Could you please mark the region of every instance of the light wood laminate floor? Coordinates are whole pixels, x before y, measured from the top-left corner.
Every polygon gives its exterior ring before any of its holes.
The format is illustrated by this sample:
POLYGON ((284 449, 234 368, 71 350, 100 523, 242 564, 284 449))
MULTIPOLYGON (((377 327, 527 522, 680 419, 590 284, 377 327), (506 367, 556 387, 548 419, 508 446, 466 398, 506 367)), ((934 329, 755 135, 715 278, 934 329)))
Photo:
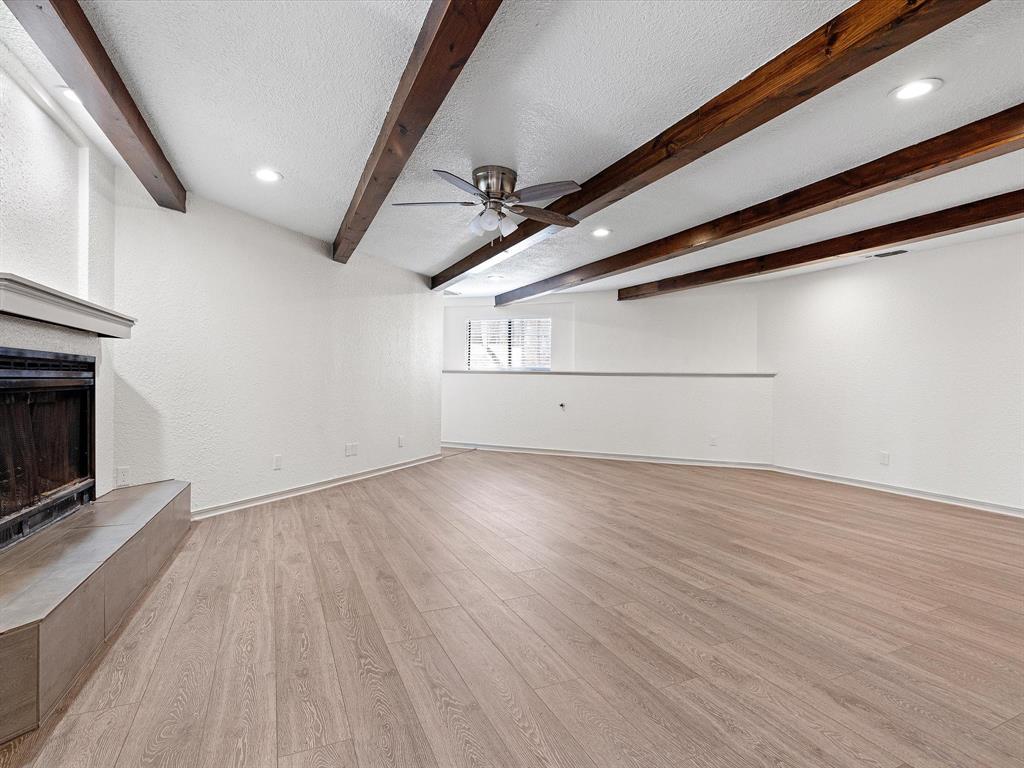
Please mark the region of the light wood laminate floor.
POLYGON ((152 766, 227 768, 529 767, 560 768, 744 768, 755 767, 996 768, 1020 765, 1024 748, 1024 664, 1022 660, 1023 520, 775 473, 470 451, 409 469, 200 522, 78 687, 44 728, 0 748, 0 766, 129 768, 152 766))

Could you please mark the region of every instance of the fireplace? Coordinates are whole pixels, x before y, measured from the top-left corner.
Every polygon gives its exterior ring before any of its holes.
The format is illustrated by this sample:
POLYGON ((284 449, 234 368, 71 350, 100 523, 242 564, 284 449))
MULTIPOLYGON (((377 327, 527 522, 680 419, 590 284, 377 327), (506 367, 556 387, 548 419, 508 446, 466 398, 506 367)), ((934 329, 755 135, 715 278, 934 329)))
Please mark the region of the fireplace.
POLYGON ((0 549, 8 547, 46 526, 72 513, 94 497, 94 413, 95 357, 0 347, 0 549))

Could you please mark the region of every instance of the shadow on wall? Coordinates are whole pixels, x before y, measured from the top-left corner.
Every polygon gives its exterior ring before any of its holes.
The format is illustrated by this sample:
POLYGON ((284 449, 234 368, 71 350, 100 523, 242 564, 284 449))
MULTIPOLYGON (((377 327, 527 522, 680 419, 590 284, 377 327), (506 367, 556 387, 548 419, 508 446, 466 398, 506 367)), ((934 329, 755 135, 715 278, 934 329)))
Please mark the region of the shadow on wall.
POLYGON ((129 471, 128 484, 137 484, 169 479, 189 480, 189 478, 170 478, 161 469, 167 465, 160 414, 146 398, 114 370, 113 374, 114 386, 114 433, 115 437, 113 454, 114 474, 114 487, 119 484, 118 467, 127 467, 129 471))

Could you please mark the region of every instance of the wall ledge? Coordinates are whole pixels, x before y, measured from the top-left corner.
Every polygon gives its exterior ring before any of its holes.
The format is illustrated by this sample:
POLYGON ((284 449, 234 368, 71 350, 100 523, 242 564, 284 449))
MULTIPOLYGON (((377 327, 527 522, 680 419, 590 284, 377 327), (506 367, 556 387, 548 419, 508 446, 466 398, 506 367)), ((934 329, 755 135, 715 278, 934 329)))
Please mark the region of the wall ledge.
POLYGON ((730 378, 772 378, 776 376, 776 372, 746 372, 742 371, 730 372, 641 372, 625 371, 621 372, 613 371, 543 371, 521 370, 493 370, 479 371, 456 369, 443 369, 442 374, 504 375, 578 376, 605 377, 707 377, 730 378))
POLYGON ((90 332, 102 337, 129 338, 136 319, 132 317, 54 289, 11 273, 0 272, 0 314, 7 314, 90 332))

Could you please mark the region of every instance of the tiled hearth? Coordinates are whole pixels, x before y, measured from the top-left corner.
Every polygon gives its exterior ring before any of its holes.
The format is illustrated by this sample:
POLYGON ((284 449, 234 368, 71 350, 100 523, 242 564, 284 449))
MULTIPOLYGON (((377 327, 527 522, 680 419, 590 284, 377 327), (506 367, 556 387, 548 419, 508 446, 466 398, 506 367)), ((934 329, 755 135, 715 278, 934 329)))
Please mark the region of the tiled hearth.
POLYGON ((114 490, 60 522, 0 554, 0 743, 37 726, 53 709, 79 673, 161 569, 190 526, 190 484, 172 480, 114 490))

